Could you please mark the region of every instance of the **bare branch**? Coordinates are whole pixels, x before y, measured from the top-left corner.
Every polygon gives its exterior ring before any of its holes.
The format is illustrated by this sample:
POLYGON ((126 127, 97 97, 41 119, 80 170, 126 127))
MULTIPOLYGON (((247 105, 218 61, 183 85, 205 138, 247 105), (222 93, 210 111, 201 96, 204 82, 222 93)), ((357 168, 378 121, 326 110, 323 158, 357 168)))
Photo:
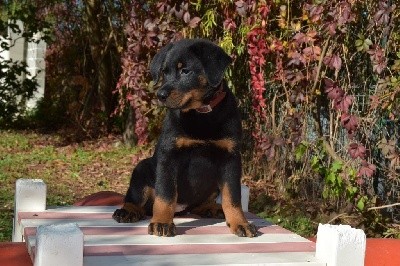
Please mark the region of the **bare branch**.
POLYGON ((388 208, 398 206, 400 206, 400 203, 393 203, 395 204, 384 205, 376 207, 372 207, 368 208, 368 211, 373 210, 388 208))

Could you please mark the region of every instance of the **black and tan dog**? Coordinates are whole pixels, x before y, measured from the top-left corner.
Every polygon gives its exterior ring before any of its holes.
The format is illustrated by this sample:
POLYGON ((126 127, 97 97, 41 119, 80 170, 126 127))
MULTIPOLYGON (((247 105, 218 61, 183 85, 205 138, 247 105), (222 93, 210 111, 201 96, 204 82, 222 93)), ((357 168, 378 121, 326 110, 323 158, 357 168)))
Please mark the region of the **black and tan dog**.
POLYGON ((231 232, 239 236, 253 237, 257 235, 257 228, 246 220, 241 207, 241 186, 240 182, 242 170, 240 150, 241 134, 241 123, 236 101, 223 79, 225 70, 231 62, 230 57, 221 48, 209 41, 201 39, 185 39, 167 45, 157 53, 150 66, 150 71, 155 83, 162 83, 156 94, 160 102, 168 108, 161 135, 156 146, 154 155, 140 162, 133 171, 129 188, 126 195, 124 206, 114 212, 113 217, 116 221, 126 223, 144 219, 146 215, 153 215, 148 230, 149 234, 161 236, 172 236, 177 233, 173 222, 174 214, 182 210, 206 217, 225 218, 231 232), (222 195, 222 207, 214 202, 219 191, 222 195))

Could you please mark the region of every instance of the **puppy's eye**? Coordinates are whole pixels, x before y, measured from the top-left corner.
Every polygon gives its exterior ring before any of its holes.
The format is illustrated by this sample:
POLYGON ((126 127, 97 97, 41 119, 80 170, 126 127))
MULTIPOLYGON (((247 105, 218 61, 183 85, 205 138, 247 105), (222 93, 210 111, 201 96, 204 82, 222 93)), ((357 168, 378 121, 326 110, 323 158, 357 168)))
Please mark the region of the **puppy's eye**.
POLYGON ((192 71, 186 68, 181 68, 180 70, 180 74, 182 74, 186 75, 190 73, 192 71))

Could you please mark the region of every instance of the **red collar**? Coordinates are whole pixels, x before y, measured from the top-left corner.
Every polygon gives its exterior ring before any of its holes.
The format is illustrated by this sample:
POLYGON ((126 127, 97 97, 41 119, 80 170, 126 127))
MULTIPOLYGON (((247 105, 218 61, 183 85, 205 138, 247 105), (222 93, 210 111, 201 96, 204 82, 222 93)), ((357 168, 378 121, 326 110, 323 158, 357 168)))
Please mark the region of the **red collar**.
POLYGON ((212 111, 214 107, 218 105, 225 97, 227 92, 223 91, 223 83, 221 83, 220 87, 216 93, 214 95, 209 104, 205 105, 202 106, 196 109, 195 110, 199 113, 208 113, 212 111))

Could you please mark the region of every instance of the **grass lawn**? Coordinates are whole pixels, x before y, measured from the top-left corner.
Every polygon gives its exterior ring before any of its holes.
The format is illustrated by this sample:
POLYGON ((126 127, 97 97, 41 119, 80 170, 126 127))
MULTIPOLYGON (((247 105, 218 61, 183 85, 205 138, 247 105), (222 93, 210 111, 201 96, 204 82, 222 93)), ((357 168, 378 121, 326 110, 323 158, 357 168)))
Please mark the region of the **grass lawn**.
MULTIPOLYGON (((131 172, 134 165, 133 158, 138 151, 137 149, 128 148, 121 144, 120 139, 114 136, 106 137, 96 140, 79 143, 65 143, 56 135, 39 134, 25 131, 0 131, 0 238, 0 242, 11 241, 15 183, 18 178, 36 178, 43 179, 48 188, 47 197, 47 205, 59 206, 69 205, 87 195, 100 191, 114 191, 124 194, 128 186, 131 172)), ((263 186, 245 177, 245 183, 250 186, 252 192, 250 206, 250 210, 262 217, 306 237, 314 235, 317 223, 313 222, 302 213, 299 214, 290 210, 278 213, 274 210, 267 213, 263 212, 267 206, 275 206, 276 202, 261 201, 257 202, 256 198, 266 193, 262 188, 263 186)))
POLYGON ((20 178, 36 178, 43 179, 48 186, 47 205, 68 205, 85 196, 95 192, 109 190, 124 193, 127 187, 133 165, 132 158, 137 150, 128 148, 121 144, 120 140, 114 136, 93 141, 88 141, 77 144, 76 143, 65 145, 60 138, 54 135, 46 135, 29 132, 0 131, 0 235, 0 242, 11 241, 13 209, 14 202, 15 181, 20 178))

